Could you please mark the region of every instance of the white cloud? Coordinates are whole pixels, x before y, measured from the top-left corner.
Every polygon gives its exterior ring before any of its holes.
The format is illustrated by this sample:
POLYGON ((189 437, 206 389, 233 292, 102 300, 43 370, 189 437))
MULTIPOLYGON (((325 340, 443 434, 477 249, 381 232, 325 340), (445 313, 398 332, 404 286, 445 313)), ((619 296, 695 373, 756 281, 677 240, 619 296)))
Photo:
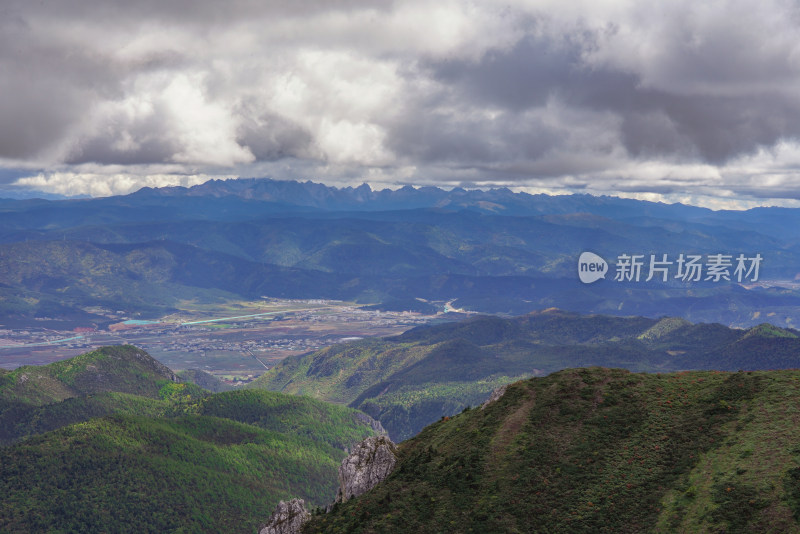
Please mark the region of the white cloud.
POLYGON ((390 61, 376 62, 375 60, 338 52, 310 50, 298 54, 293 71, 273 78, 265 104, 272 110, 312 133, 321 156, 332 163, 360 163, 368 166, 392 163, 393 157, 383 143, 385 135, 383 123, 390 121, 396 112, 396 104, 401 98, 402 80, 396 75, 396 66, 390 61))
POLYGON ((253 161, 254 157, 248 149, 237 144, 235 138, 236 123, 230 112, 230 107, 221 101, 209 102, 203 93, 204 75, 187 76, 183 75, 175 78, 164 90, 162 94, 164 106, 171 116, 169 122, 178 138, 179 151, 172 156, 174 162, 204 165, 232 166, 238 163, 248 163, 253 161))
POLYGON ((605 15, 594 10, 588 23, 598 31, 599 41, 585 55, 586 62, 597 68, 619 68, 639 75, 642 86, 682 94, 722 95, 729 96, 769 91, 796 95, 800 80, 800 42, 798 38, 798 21, 800 9, 796 3, 779 0, 765 0, 757 5, 743 0, 715 0, 704 2, 682 0, 664 3, 632 3, 605 15))
POLYGON ((745 203, 798 196, 800 165, 800 8, 791 0, 644 3, 624 0, 409 1, 392 3, 358 1, 285 3, 184 1, 115 3, 72 0, 51 4, 7 0, 0 22, 0 92, 0 166, 42 169, 18 184, 66 194, 114 195, 146 185, 192 183, 213 176, 258 176, 383 184, 414 183, 453 185, 464 182, 538 188, 550 191, 581 190, 745 203))
POLYGON ((147 175, 123 174, 125 173, 113 174, 78 173, 71 172, 55 172, 46 174, 42 173, 33 176, 21 178, 15 181, 14 185, 23 188, 30 189, 67 196, 81 196, 86 195, 97 197, 128 194, 136 191, 144 187, 157 187, 178 186, 189 187, 203 183, 213 178, 225 178, 225 176, 218 176, 198 175, 184 176, 175 174, 147 175))

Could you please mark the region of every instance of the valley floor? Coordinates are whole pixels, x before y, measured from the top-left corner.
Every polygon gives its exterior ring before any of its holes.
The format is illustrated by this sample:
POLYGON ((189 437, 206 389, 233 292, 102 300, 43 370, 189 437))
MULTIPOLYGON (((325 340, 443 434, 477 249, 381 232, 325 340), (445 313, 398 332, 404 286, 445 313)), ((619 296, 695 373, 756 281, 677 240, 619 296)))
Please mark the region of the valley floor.
POLYGON ((222 306, 188 307, 178 313, 152 320, 135 320, 119 314, 113 323, 104 326, 88 325, 71 330, 57 330, 32 324, 23 327, 0 329, 0 368, 14 369, 23 365, 42 365, 71 357, 104 345, 131 344, 141 347, 167 366, 176 370, 198 368, 234 382, 246 382, 258 376, 286 356, 308 352, 333 344, 358 338, 397 335, 417 325, 453 318, 454 314, 426 315, 409 312, 387 312, 360 309, 360 305, 340 301, 267 299, 256 302, 237 302, 222 306))

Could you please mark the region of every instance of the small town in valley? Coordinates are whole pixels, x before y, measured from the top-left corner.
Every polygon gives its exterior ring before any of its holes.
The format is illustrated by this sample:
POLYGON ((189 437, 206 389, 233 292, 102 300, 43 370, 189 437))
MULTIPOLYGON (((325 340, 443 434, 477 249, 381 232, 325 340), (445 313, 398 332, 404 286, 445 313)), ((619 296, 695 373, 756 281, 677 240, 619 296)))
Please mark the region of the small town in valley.
POLYGON ((80 326, 69 330, 58 330, 30 325, 24 328, 9 328, 0 325, 0 367, 11 370, 24 365, 42 365, 77 355, 105 345, 132 344, 145 350, 173 370, 200 369, 235 385, 247 383, 287 356, 309 352, 334 344, 364 338, 396 335, 419 325, 453 318, 456 313, 449 311, 433 315, 404 311, 380 311, 341 301, 319 300, 264 299, 256 302, 245 302, 218 308, 189 309, 157 319, 134 319, 121 310, 112 311, 102 310, 109 319, 109 324, 80 326))

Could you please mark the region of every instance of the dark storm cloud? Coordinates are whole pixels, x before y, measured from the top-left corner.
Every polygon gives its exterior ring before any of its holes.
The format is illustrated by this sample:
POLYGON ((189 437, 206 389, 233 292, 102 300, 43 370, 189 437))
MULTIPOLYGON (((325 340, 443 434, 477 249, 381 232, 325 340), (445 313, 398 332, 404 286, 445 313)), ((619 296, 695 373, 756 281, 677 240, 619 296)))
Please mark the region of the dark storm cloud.
POLYGON ((566 134, 538 119, 520 120, 510 112, 503 112, 492 118, 481 116, 468 108, 460 108, 450 113, 440 112, 425 114, 409 114, 393 126, 390 144, 397 153, 419 163, 447 163, 454 166, 484 166, 521 159, 536 160, 549 150, 558 146, 566 134))
MULTIPOLYGON (((9 0, 0 9, 0 139, 0 158, 23 161, 37 158, 69 164, 92 162, 107 164, 141 164, 170 162, 182 146, 169 122, 169 110, 157 109, 165 103, 156 101, 151 116, 126 116, 119 108, 109 107, 100 117, 90 117, 100 104, 138 97, 137 79, 158 72, 166 79, 193 68, 207 69, 207 63, 215 57, 193 57, 192 40, 208 41, 212 33, 229 24, 266 17, 278 21, 283 17, 302 17, 321 10, 351 10, 365 3, 356 1, 272 3, 265 14, 264 2, 244 1, 225 2, 184 0, 131 2, 71 1, 41 3, 9 0), (189 38, 165 39, 166 45, 180 48, 145 50, 124 58, 114 53, 136 41, 143 28, 149 27, 154 34, 185 33, 189 38), (98 124, 85 124, 91 118, 98 124)), ((287 139, 289 147, 268 147, 270 140, 255 135, 252 124, 242 124, 242 139, 251 140, 255 151, 269 159, 290 151, 302 135, 270 131, 268 137, 287 139)), ((292 129, 276 117, 271 123, 280 125, 283 130, 292 129)), ((209 88, 215 81, 212 75, 201 91, 209 88)), ((254 49, 253 55, 269 52, 254 49)))
MULTIPOLYGON (((568 107, 612 114, 619 120, 620 140, 632 157, 678 157, 722 164, 731 158, 755 151, 759 147, 772 145, 782 138, 797 138, 800 134, 800 103, 796 96, 769 91, 738 95, 676 94, 643 86, 641 78, 632 73, 609 69, 597 69, 585 63, 584 51, 594 45, 591 38, 584 34, 581 41, 556 43, 546 38, 527 37, 510 50, 489 52, 478 61, 462 60, 427 61, 424 71, 449 89, 464 110, 494 107, 504 110, 504 121, 487 132, 497 143, 519 147, 519 119, 525 111, 543 107, 551 98, 568 107)), ((483 128, 465 128, 461 117, 439 117, 439 135, 450 140, 457 140, 458 133, 481 136, 483 128)), ((540 125, 529 124, 532 135, 528 139, 534 144, 541 143, 540 150, 528 143, 528 155, 535 157, 551 147, 552 139, 540 125)), ((435 160, 434 147, 442 146, 442 159, 450 159, 453 154, 448 140, 434 141, 429 134, 417 138, 429 161, 435 160)), ((406 135, 409 125, 403 125, 396 134, 398 146, 406 147, 414 136, 406 135)), ((732 76, 730 62, 722 59, 723 66, 716 68, 723 80, 732 76)), ((430 117, 421 117, 420 131, 430 132, 430 117)), ((705 78, 709 75, 695 65, 686 70, 705 78)), ((473 138, 471 144, 483 144, 488 137, 482 141, 473 138)), ((772 69, 760 67, 757 75, 772 69)), ((466 140, 458 140, 459 146, 468 146, 466 140)), ((740 80, 744 73, 736 72, 740 80)))
POLYGON ((28 16, 52 18, 60 18, 64 20, 91 20, 102 24, 117 25, 129 21, 155 20, 161 23, 180 26, 188 24, 227 24, 245 19, 259 19, 264 17, 265 11, 271 17, 303 17, 322 11, 347 11, 366 7, 377 10, 387 9, 391 3, 362 0, 310 0, 301 2, 250 0, 229 0, 222 2, 211 0, 140 0, 127 2, 96 0, 61 0, 57 2, 29 2, 25 0, 7 0, 7 5, 0 13, 23 20, 28 16))
POLYGON ((37 39, 34 30, 25 20, 16 16, 0 17, 0 115, 0 157, 24 159, 33 157, 61 139, 71 125, 80 119, 81 115, 89 110, 97 92, 104 92, 108 87, 108 80, 99 61, 72 50, 64 49, 37 39))
POLYGON ((87 163, 134 165, 161 163, 168 161, 179 149, 176 142, 169 135, 170 129, 165 116, 154 114, 143 119, 131 121, 123 117, 113 118, 101 129, 78 139, 64 159, 66 163, 72 165, 87 163), (128 139, 136 145, 126 145, 120 142, 121 139, 128 139))
POLYGON ((580 63, 580 47, 575 45, 557 47, 547 39, 529 36, 521 40, 510 50, 491 50, 477 62, 466 59, 435 61, 427 61, 424 67, 427 73, 445 85, 458 87, 460 93, 482 106, 487 104, 498 105, 513 111, 520 111, 544 105, 549 97, 559 88, 570 87, 579 81, 576 70, 582 70, 580 63))
POLYGON ((253 102, 243 102, 235 112, 241 119, 237 134, 237 141, 244 146, 247 146, 258 161, 274 161, 289 157, 312 157, 313 143, 313 137, 311 133, 298 125, 276 113, 260 111, 258 104, 253 102))
POLYGON ((27 185, 74 191, 127 191, 139 184, 179 183, 224 170, 243 175, 278 172, 289 178, 369 179, 374 182, 475 183, 528 186, 667 194, 687 190, 720 190, 727 194, 766 197, 773 193, 789 198, 800 173, 800 15, 796 3, 767 0, 756 5, 739 0, 658 3, 574 2, 360 1, 287 2, 186 0, 123 2, 68 0, 47 3, 7 0, 0 5, 0 167, 45 169, 27 185), (116 178, 101 187, 88 186, 112 173, 116 178))

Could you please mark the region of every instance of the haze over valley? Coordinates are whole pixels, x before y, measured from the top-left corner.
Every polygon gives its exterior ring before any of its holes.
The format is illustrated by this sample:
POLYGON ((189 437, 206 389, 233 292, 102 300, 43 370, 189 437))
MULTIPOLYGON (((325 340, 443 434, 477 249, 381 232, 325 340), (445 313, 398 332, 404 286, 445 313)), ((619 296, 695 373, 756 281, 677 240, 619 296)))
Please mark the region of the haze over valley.
POLYGON ((583 313, 680 317, 693 321, 748 327, 764 322, 791 328, 800 320, 798 285, 800 247, 787 223, 800 217, 792 208, 761 208, 737 213, 608 197, 527 195, 506 190, 446 190, 431 188, 372 191, 368 186, 341 189, 317 184, 262 179, 212 182, 190 188, 149 189, 123 197, 55 201, 7 200, 0 207, 5 230, 0 239, 0 307, 5 331, 0 349, 5 367, 43 363, 108 343, 136 343, 176 369, 196 367, 230 379, 251 380, 286 355, 302 353, 349 338, 397 334, 416 324, 453 319, 471 313, 518 315, 551 307, 583 313), (683 255, 704 258, 724 254, 730 263, 724 278, 683 279, 676 275, 675 260, 683 255), (579 281, 579 256, 588 249, 609 261, 604 277, 589 284, 579 281), (636 278, 620 276, 620 258, 634 254, 642 258, 643 272, 636 278), (648 278, 648 258, 671 258, 672 272, 648 278), (735 273, 737 255, 749 260, 750 272, 735 273), (758 256, 757 272, 750 264, 758 256))

